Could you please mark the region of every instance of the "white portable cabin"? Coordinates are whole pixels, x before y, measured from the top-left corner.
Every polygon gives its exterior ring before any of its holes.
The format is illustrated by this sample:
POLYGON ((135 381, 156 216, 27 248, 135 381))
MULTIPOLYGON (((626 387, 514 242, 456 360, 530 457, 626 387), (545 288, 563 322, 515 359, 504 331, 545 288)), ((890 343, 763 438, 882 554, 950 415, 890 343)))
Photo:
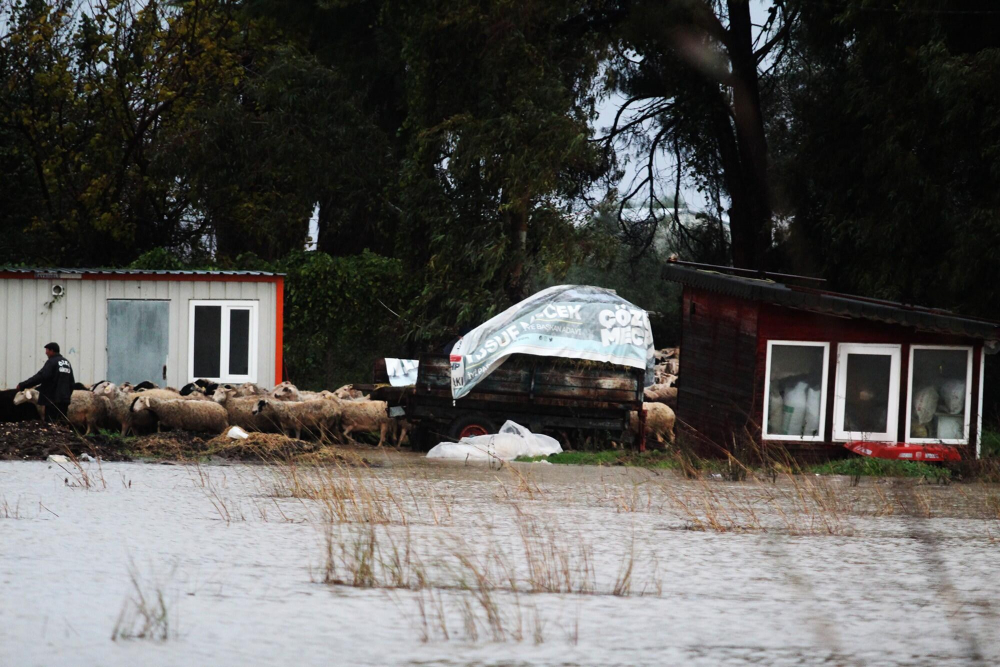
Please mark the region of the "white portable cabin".
POLYGON ((282 380, 283 275, 260 272, 0 268, 0 388, 12 388, 38 371, 46 360, 43 349, 47 342, 58 342, 62 354, 72 363, 77 381, 88 384, 102 380, 137 383, 148 380, 163 386, 179 387, 198 378, 237 383, 252 381, 269 388, 282 380))

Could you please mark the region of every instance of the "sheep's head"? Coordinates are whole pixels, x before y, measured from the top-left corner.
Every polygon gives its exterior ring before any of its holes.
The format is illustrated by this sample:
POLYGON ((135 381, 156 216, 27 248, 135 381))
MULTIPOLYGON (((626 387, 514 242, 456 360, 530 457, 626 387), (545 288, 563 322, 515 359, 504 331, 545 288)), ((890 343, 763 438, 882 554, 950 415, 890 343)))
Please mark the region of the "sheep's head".
POLYGON ((118 393, 119 389, 114 383, 106 382, 103 387, 100 388, 100 390, 95 390, 95 393, 109 397, 114 397, 118 393))
POLYGON ((123 392, 130 393, 134 391, 134 388, 132 384, 128 382, 125 382, 120 385, 120 387, 123 392))
POLYGON ((228 388, 224 385, 220 385, 215 391, 212 398, 216 403, 224 404, 234 391, 232 388, 228 388))
POLYGON ((145 410, 149 410, 151 406, 150 404, 151 402, 150 397, 146 397, 140 396, 133 401, 131 410, 134 412, 141 412, 145 410))
POLYGON ((26 403, 32 403, 37 404, 40 398, 40 394, 37 390, 28 388, 21 391, 16 394, 13 400, 14 405, 20 405, 26 403))
POLYGON ((260 399, 254 406, 252 409, 252 414, 258 415, 266 409, 268 402, 266 399, 260 399))
POLYGON ((246 397, 247 396, 254 396, 263 393, 255 383, 247 382, 240 385, 237 389, 237 395, 246 397))
POLYGON ((204 389, 199 385, 193 382, 185 385, 180 389, 179 394, 182 396, 187 396, 193 393, 204 393, 204 389))
POLYGON ((280 400, 298 400, 299 392, 296 386, 286 381, 276 386, 272 392, 272 396, 280 400))

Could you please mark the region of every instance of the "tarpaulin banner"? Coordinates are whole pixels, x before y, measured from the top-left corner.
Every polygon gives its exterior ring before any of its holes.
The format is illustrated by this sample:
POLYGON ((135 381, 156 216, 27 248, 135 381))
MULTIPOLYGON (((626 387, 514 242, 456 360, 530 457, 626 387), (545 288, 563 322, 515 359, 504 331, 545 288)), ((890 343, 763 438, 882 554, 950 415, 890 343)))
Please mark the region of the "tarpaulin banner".
POLYGON ((589 286, 562 285, 546 289, 513 306, 465 335, 454 345, 450 356, 453 399, 463 397, 512 354, 563 357, 605 362, 646 369, 646 384, 652 384, 654 376, 654 348, 648 316, 644 310, 621 298, 612 290, 589 286))

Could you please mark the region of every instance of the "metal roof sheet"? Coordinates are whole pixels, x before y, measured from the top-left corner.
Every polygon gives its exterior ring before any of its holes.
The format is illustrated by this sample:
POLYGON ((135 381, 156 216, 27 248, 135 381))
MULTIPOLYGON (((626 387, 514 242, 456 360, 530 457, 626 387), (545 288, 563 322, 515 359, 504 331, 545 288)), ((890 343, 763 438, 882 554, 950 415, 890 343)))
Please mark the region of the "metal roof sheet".
POLYGON ((817 313, 870 320, 912 327, 920 330, 960 335, 987 340, 1000 340, 1000 323, 974 318, 959 316, 947 311, 795 286, 791 286, 764 279, 744 277, 668 264, 662 272, 665 278, 684 284, 744 299, 755 300, 817 313))
POLYGON ((282 276, 286 274, 260 271, 195 270, 154 270, 132 269, 98 268, 69 268, 47 267, 0 267, 0 272, 18 273, 25 274, 48 273, 69 274, 118 275, 196 275, 217 276, 221 275, 244 276, 282 276))

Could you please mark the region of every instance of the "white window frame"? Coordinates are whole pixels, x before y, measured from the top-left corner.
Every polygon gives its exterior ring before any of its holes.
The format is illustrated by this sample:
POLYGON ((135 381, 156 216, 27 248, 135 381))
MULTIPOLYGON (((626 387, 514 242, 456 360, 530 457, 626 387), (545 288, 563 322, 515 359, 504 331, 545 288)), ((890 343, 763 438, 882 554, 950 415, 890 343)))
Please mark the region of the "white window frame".
POLYGON ((968 445, 969 439, 971 415, 972 375, 974 355, 973 346, 923 345, 910 345, 909 368, 907 387, 906 424, 906 437, 905 442, 916 444, 968 445), (944 350, 967 351, 966 396, 965 400, 964 427, 965 439, 910 438, 911 429, 912 409, 914 354, 914 350, 944 350))
POLYGON ((780 441, 825 442, 825 422, 827 410, 829 357, 830 342, 782 340, 768 340, 765 367, 765 383, 764 390, 762 438, 765 440, 780 441), (816 436, 768 434, 770 399, 771 370, 772 350, 775 345, 782 346, 821 347, 824 351, 823 356, 820 417, 819 428, 816 436))
POLYGON ((979 459, 981 455, 982 427, 983 409, 983 395, 984 385, 985 359, 986 351, 984 345, 980 350, 980 368, 979 372, 977 426, 976 441, 976 458, 979 459))
POLYGON ((837 350, 837 364, 834 400, 833 440, 838 442, 859 441, 884 442, 898 442, 900 386, 901 344, 839 343, 837 350), (880 354, 890 357, 890 383, 887 410, 887 432, 873 433, 857 431, 846 431, 844 425, 846 406, 847 355, 852 354, 880 354))
POLYGON ((201 378, 194 376, 195 322, 195 307, 200 306, 218 306, 222 308, 222 314, 220 326, 220 377, 203 378, 213 381, 231 383, 257 382, 258 332, 258 300, 208 300, 189 300, 188 368, 189 383, 201 378), (231 310, 250 310, 249 333, 249 362, 247 375, 232 375, 227 373, 230 348, 230 315, 231 310))

